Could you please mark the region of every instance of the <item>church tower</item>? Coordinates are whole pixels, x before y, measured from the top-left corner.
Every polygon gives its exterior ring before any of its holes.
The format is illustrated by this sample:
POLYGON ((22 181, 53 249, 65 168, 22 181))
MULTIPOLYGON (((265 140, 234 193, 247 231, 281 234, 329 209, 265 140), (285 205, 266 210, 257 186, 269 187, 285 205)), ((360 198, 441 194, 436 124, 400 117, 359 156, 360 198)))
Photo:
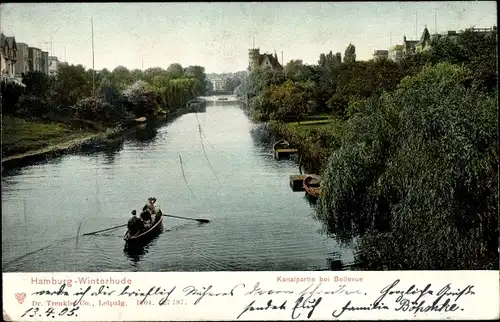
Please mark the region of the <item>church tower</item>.
POLYGON ((257 68, 258 68, 258 65, 260 53, 260 49, 258 48, 251 48, 253 49, 249 49, 249 70, 252 71, 257 68))
POLYGON ((249 65, 248 69, 250 72, 258 68, 260 55, 260 50, 259 48, 255 48, 255 40, 253 37, 253 45, 252 49, 249 49, 249 65))

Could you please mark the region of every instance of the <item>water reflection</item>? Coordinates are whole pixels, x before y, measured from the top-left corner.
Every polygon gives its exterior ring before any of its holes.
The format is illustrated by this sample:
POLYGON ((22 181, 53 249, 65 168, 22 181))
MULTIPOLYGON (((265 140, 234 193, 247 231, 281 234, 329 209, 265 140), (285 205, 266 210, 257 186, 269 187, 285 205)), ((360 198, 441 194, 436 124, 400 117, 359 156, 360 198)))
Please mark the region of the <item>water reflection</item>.
POLYGON ((311 194, 305 193, 304 194, 304 198, 310 206, 315 210, 318 203, 318 198, 310 195, 311 194))
POLYGON ((255 143, 259 144, 260 145, 265 144, 270 145, 273 143, 273 139, 270 132, 269 127, 267 123, 261 123, 259 124, 255 124, 251 130, 250 132, 251 136, 255 143))
POLYGON ((136 127, 135 130, 129 137, 132 141, 136 141, 141 143, 146 146, 150 144, 154 143, 158 133, 157 125, 154 123, 146 123, 139 127, 136 127))
POLYGON ((114 163, 117 154, 123 149, 124 145, 124 138, 116 138, 118 139, 108 140, 99 143, 89 144, 81 147, 77 153, 77 155, 94 156, 103 154, 104 158, 103 163, 109 165, 114 163))
POLYGON ((66 154, 62 151, 57 151, 52 153, 44 155, 36 155, 28 157, 21 159, 8 161, 2 163, 2 175, 3 175, 11 170, 29 166, 41 165, 46 164, 51 164, 55 165, 61 163, 63 159, 66 154))
POLYGON ((155 245, 157 240, 163 231, 163 227, 162 229, 157 230, 149 235, 139 242, 133 243, 125 243, 124 253, 128 259, 132 262, 133 266, 136 266, 141 260, 149 251, 151 247, 155 245))

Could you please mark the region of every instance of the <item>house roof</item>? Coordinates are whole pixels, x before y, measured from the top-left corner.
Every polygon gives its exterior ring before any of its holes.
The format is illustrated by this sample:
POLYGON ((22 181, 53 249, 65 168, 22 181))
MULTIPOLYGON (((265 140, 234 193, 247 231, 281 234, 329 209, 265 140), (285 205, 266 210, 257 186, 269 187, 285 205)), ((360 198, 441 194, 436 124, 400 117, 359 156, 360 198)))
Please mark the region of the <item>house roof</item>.
POLYGON ((261 54, 259 58, 259 67, 263 63, 266 57, 267 57, 272 66, 273 69, 278 69, 283 68, 276 57, 275 57, 271 54, 261 54))
POLYGON ((428 27, 425 27, 421 37, 417 44, 417 45, 421 45, 425 43, 426 41, 430 40, 431 37, 429 32, 427 28, 428 27))
POLYGON ((16 44, 15 37, 6 37, 6 41, 8 44, 10 48, 15 48, 17 51, 17 46, 16 44))
POLYGON ((405 43, 405 45, 409 46, 413 46, 413 47, 417 45, 420 42, 417 40, 406 40, 405 43))

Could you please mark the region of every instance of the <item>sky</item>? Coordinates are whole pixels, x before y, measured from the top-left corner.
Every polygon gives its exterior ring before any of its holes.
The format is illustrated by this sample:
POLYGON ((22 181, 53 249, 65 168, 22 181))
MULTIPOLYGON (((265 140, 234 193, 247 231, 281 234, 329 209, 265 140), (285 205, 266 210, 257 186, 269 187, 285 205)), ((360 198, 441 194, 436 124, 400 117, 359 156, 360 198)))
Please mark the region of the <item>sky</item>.
POLYGON ((292 59, 299 59, 308 64, 317 64, 320 53, 341 52, 343 58, 347 46, 351 43, 355 46, 358 61, 371 59, 374 49, 387 49, 390 45, 402 44, 404 34, 410 40, 419 39, 426 24, 431 33, 465 29, 472 26, 489 27, 496 25, 496 1, 468 1, 440 2, 279 2, 242 2, 210 3, 206 2, 172 3, 20 3, 2 4, 0 8, 0 26, 5 36, 15 36, 16 40, 49 52, 72 64, 80 64, 92 69, 92 38, 91 17, 93 21, 94 41, 94 61, 96 71, 105 68, 112 70, 120 64, 130 69, 156 67, 166 68, 173 63, 179 63, 183 66, 198 65, 205 67, 207 73, 236 72, 248 68, 248 49, 253 46, 253 38, 260 52, 277 53, 280 61, 288 62, 292 59))

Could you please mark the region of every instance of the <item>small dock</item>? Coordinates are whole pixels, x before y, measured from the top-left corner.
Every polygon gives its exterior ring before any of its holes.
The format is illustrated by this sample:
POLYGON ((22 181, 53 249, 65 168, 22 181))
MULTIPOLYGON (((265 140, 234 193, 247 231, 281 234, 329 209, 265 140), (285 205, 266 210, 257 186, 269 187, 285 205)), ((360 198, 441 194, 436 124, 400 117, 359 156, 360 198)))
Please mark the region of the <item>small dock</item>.
POLYGON ((294 154, 298 152, 298 149, 290 148, 278 148, 276 149, 275 150, 275 157, 278 161, 282 156, 288 156, 292 154, 294 154))
POLYGON ((303 180, 308 176, 306 175, 291 175, 290 178, 290 186, 292 190, 292 191, 296 192, 305 191, 303 187, 303 180))

